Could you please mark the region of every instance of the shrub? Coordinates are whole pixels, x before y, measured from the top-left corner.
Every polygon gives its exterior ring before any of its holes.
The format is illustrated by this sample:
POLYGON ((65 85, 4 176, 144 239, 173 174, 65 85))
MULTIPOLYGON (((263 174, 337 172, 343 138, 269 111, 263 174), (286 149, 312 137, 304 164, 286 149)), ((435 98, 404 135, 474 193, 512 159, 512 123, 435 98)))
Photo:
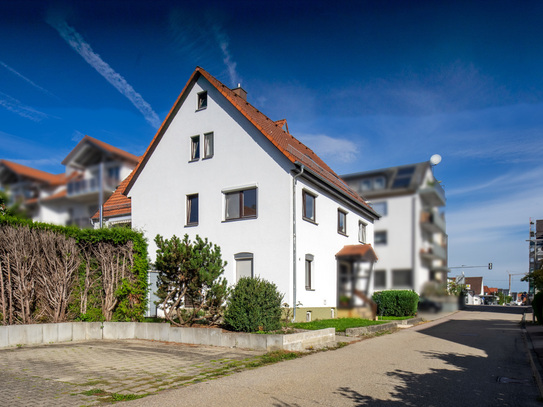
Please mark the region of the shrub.
POLYGON ((197 235, 193 243, 186 234, 182 240, 175 235, 170 239, 165 239, 158 234, 155 239, 157 246, 157 254, 155 266, 159 272, 157 284, 158 288, 157 295, 161 301, 161 306, 165 313, 166 318, 174 325, 179 326, 187 324, 191 325, 202 316, 210 324, 217 323, 222 313, 224 303, 227 293, 227 282, 222 276, 226 263, 222 260, 220 248, 207 240, 203 240, 197 235))
POLYGON ((536 318, 538 323, 541 324, 543 323, 543 291, 536 293, 532 301, 532 306, 533 312, 536 318))
POLYGON ((224 319, 225 325, 230 329, 243 332, 270 331, 280 329, 281 325, 281 317, 282 311, 281 306, 283 294, 279 293, 275 284, 259 278, 251 278, 245 277, 240 279, 232 291, 228 301, 224 319))
POLYGON ((419 296, 414 291, 404 290, 389 290, 387 291, 377 292, 373 294, 373 300, 377 305, 378 308, 377 313, 381 316, 394 316, 399 317, 416 315, 419 296))

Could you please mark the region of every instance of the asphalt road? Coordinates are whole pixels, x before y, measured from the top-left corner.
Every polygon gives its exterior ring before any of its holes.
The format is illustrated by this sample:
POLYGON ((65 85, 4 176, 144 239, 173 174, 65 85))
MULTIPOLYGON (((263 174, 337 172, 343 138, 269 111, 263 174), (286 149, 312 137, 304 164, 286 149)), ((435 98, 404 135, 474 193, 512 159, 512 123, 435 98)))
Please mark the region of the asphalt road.
POLYGON ((394 333, 362 341, 335 351, 318 353, 302 358, 236 374, 215 380, 166 391, 142 399, 120 404, 131 407, 144 406, 364 406, 543 406, 538 400, 539 394, 533 378, 519 324, 521 317, 516 311, 489 307, 473 307, 468 311, 461 311, 446 318, 394 333))

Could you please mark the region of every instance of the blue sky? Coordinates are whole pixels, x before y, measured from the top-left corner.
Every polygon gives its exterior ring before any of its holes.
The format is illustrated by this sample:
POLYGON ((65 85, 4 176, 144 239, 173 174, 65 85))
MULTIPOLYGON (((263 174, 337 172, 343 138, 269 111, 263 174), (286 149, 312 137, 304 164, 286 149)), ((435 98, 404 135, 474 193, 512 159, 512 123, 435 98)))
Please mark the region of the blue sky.
MULTIPOLYGON (((493 270, 466 269, 466 276, 484 275, 485 285, 508 288, 508 274, 526 272, 528 265, 528 218, 543 219, 543 2, 537 1, 319 1, 229 2, 199 1, 96 1, 60 2, 7 0, 0 2, 0 157, 54 173, 63 172, 60 162, 85 134, 89 135, 138 155, 143 153, 197 64, 230 87, 242 83, 250 102, 274 120, 287 118, 291 133, 312 148, 339 174, 425 161, 438 152, 444 159, 434 170, 446 191, 450 266, 495 264, 493 270)), ((528 287, 513 275, 513 290, 524 290, 528 287)))

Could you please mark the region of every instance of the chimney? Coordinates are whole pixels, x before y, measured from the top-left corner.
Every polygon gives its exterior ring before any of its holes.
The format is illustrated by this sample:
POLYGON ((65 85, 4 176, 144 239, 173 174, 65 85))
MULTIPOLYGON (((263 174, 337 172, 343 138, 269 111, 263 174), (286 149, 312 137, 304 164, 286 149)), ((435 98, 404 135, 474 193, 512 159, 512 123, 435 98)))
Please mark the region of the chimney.
POLYGON ((233 92, 240 97, 245 101, 247 100, 247 92, 240 86, 242 85, 238 83, 238 85, 236 88, 232 89, 233 92))

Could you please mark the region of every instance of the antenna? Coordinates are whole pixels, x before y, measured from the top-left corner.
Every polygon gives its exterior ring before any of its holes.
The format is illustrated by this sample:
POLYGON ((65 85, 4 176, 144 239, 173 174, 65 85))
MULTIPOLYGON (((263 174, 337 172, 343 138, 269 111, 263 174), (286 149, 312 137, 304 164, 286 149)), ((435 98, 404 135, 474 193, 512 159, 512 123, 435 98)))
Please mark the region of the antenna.
POLYGON ((434 166, 440 163, 442 159, 442 157, 438 154, 433 154, 430 159, 430 163, 434 166))

